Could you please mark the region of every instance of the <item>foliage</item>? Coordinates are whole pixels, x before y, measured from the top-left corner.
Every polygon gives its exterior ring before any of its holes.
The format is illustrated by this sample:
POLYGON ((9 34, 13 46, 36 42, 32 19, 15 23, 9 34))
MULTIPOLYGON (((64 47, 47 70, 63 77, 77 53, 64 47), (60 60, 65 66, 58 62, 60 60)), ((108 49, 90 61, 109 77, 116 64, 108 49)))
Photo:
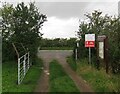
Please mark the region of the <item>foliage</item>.
POLYGON ((65 72, 61 65, 58 64, 58 61, 54 60, 51 62, 50 63, 50 80, 49 78, 50 82, 50 92, 55 92, 53 93, 60 92, 79 92, 79 91, 72 80, 65 72))
MULTIPOLYGON (((19 43, 23 43, 23 45, 27 46, 25 47, 29 49, 31 57, 34 58, 35 58, 38 46, 39 46, 39 42, 41 38, 42 34, 39 31, 39 30, 43 25, 43 24, 46 20, 47 16, 42 14, 38 11, 37 7, 35 7, 34 3, 29 3, 29 6, 25 5, 23 2, 16 5, 18 6, 14 7, 12 6, 14 5, 7 4, 3 5, 2 12, 3 23, 2 30, 3 40, 3 44, 6 42, 9 43, 13 43, 11 42, 17 43, 15 42, 19 43)), ((4 53, 7 57, 13 54, 8 54, 4 53)), ((3 52, 6 52, 7 49, 3 49, 3 52)), ((8 48, 8 46, 4 45, 5 46, 6 46, 5 48, 8 48)), ((11 51, 10 49, 9 51, 11 51)), ((3 58, 5 58, 4 56, 3 58)))
MULTIPOLYGON (((120 49, 119 51, 120 47, 120 41, 119 43, 120 39, 120 34, 119 29, 120 31, 120 24, 119 26, 120 22, 119 17, 114 17, 106 15, 102 15, 102 12, 100 11, 96 11, 96 9, 93 13, 89 14, 89 13, 84 15, 87 17, 87 22, 84 22, 86 21, 80 23, 79 28, 78 34, 81 39, 80 42, 80 47, 77 49, 81 49, 79 50, 80 58, 85 58, 88 53, 88 50, 84 47, 85 35, 89 33, 89 34, 94 33, 96 35, 96 39, 98 35, 106 35, 108 38, 108 42, 109 48, 108 53, 109 51, 109 59, 111 63, 112 70, 117 73, 120 73, 120 49)), ((92 56, 96 56, 96 57, 93 58, 97 58, 97 48, 96 47, 92 49, 92 56)), ((97 62, 97 60, 93 60, 96 62, 97 62)))

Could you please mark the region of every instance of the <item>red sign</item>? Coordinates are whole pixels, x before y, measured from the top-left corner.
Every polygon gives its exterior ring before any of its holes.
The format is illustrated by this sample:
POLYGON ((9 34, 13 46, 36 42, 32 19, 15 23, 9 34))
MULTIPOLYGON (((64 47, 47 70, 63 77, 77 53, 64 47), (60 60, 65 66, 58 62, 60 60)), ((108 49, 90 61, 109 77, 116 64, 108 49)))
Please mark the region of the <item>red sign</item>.
POLYGON ((95 47, 95 41, 85 41, 85 47, 95 47))
POLYGON ((85 47, 95 47, 95 34, 85 34, 85 47))

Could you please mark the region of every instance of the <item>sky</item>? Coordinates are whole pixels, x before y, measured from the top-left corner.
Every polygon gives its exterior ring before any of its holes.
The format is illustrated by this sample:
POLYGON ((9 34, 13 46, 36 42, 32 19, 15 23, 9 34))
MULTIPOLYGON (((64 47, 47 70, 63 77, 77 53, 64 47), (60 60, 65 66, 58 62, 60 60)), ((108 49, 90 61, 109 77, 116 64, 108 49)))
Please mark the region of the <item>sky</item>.
MULTIPOLYGON (((79 27, 79 25, 80 21, 84 21, 86 18, 84 14, 93 12, 95 10, 99 10, 103 12, 103 15, 107 14, 111 16, 118 15, 118 1, 120 0, 76 0, 76 3, 75 0, 37 0, 35 4, 39 10, 42 14, 46 14, 47 15, 47 19, 48 21, 43 24, 42 30, 39 31, 44 34, 43 37, 46 38, 65 38, 76 37, 76 32, 74 31, 78 31, 79 27)), ((24 1, 24 0, 6 0, 8 2, 16 4, 16 2, 19 2, 24 1)), ((32 0, 25 0, 25 1, 27 4, 30 1, 34 1, 32 0)))

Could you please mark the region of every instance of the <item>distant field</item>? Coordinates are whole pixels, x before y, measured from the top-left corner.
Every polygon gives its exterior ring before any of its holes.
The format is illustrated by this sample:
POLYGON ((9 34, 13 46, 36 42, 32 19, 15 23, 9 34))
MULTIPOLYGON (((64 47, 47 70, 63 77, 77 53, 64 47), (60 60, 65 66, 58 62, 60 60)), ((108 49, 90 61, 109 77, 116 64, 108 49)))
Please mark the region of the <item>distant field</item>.
POLYGON ((73 50, 73 47, 41 47, 41 50, 73 50))
MULTIPOLYGON (((34 65, 32 65, 28 72, 23 81, 20 85, 17 85, 17 62, 12 61, 10 62, 6 62, 2 64, 2 92, 29 92, 33 92, 36 86, 38 80, 40 76, 41 72, 42 71, 40 67, 42 67, 42 60, 38 59, 37 58, 35 62, 37 63, 34 65)), ((21 94, 23 93, 19 93, 21 94)))
MULTIPOLYGON (((98 70, 96 69, 92 66, 87 63, 88 62, 87 59, 84 59, 80 61, 77 61, 77 71, 76 71, 78 75, 85 79, 91 86, 94 90, 94 91, 99 92, 120 92, 120 83, 119 85, 120 81, 120 75, 114 75, 110 73, 108 74, 106 74, 105 69, 98 70)), ((73 70, 75 69, 75 61, 74 61, 70 58, 68 58, 68 61, 73 70)))

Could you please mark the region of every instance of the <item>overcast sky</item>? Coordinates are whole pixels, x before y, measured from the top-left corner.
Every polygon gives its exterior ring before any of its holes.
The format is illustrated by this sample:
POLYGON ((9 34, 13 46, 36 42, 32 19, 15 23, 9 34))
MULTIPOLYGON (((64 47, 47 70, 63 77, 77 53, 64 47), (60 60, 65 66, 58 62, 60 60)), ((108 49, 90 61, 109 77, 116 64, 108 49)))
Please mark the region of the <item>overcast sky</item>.
MULTIPOLYGON (((107 14, 112 16, 116 15, 117 17, 118 13, 118 1, 120 0, 101 0, 101 2, 98 2, 98 0, 84 0, 84 3, 83 0, 77 0, 80 2, 76 2, 72 0, 65 0, 69 2, 58 2, 58 0, 55 3, 55 0, 48 0, 53 2, 49 2, 46 0, 43 1, 45 2, 36 2, 36 6, 39 8, 40 12, 47 15, 47 19, 48 21, 43 24, 42 30, 39 31, 45 34, 42 36, 45 38, 59 38, 57 37, 64 38, 75 37, 75 31, 77 31, 79 26, 79 18, 80 20, 84 20, 86 19, 84 15, 84 14, 93 12, 95 10, 99 10, 103 12, 103 14, 107 14), (87 2, 90 1, 92 2, 87 2)), ((26 2, 29 1, 34 1, 32 0, 26 0, 26 2)), ((17 1, 13 0, 11 0, 15 2, 17 1)), ((24 0, 20 0, 20 2, 22 1, 24 0)))

